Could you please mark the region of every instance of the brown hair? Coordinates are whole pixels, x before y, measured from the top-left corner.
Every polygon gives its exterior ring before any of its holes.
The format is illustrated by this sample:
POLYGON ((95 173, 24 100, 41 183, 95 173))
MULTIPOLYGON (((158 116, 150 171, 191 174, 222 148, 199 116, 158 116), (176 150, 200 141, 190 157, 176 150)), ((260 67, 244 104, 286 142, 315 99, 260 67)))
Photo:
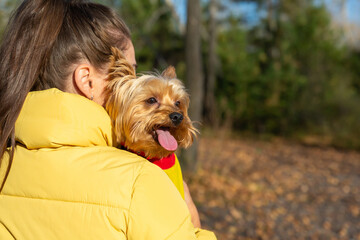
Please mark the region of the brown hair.
POLYGON ((109 61, 112 45, 125 51, 130 37, 130 33, 126 25, 112 10, 105 6, 80 0, 24 0, 11 17, 4 35, 0 49, 0 161, 10 145, 10 161, 5 179, 0 187, 1 191, 9 171, 15 146, 14 126, 28 92, 32 90, 42 90, 55 87, 61 90, 65 90, 67 78, 71 72, 70 66, 86 58, 95 68, 102 69, 109 61))

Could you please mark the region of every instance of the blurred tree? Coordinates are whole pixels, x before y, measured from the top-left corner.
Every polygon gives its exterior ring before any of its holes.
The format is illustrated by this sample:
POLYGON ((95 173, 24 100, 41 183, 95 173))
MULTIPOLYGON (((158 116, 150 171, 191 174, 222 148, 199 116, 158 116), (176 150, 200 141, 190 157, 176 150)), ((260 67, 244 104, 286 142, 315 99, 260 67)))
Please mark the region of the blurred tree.
POLYGON ((180 23, 174 11, 174 7, 170 2, 162 0, 143 0, 139 1, 129 0, 107 0, 106 2, 100 1, 98 2, 106 3, 110 6, 118 10, 118 12, 132 31, 132 35, 139 67, 138 71, 150 71, 154 69, 163 70, 169 65, 173 65, 177 68, 177 72, 182 78, 184 75, 184 37, 181 31, 180 23))
MULTIPOLYGON (((339 33, 335 32, 331 22, 331 17, 326 7, 311 0, 296 0, 292 1, 276 0, 258 0, 259 11, 266 14, 262 21, 249 31, 241 28, 238 21, 233 17, 229 17, 219 36, 219 44, 218 48, 221 61, 221 73, 218 77, 217 92, 220 112, 225 122, 229 123, 237 129, 249 130, 261 133, 287 134, 296 132, 300 129, 321 128, 331 129, 336 122, 347 122, 335 116, 348 116, 352 119, 357 116, 351 104, 357 99, 354 94, 355 78, 351 73, 357 70, 350 70, 347 46, 343 46, 339 33)), ((352 57, 352 66, 356 66, 357 62, 352 57)))
POLYGON ((220 61, 220 68, 217 74, 217 83, 215 92, 219 106, 218 111, 220 119, 221 128, 226 128, 230 129, 234 126, 234 122, 239 121, 244 115, 244 111, 248 108, 250 91, 253 91, 249 87, 259 72, 253 57, 247 50, 248 42, 246 31, 238 24, 240 20, 233 16, 230 16, 227 20, 227 27, 220 29, 218 36, 218 46, 217 51, 220 61))
POLYGON ((234 27, 234 21, 236 18, 237 24, 238 24, 243 22, 243 18, 232 10, 230 6, 243 3, 257 3, 263 0, 225 0, 227 1, 210 0, 209 3, 204 5, 204 13, 206 21, 204 23, 206 26, 207 32, 204 43, 204 48, 203 53, 206 57, 207 61, 206 63, 205 94, 204 117, 205 123, 216 129, 220 127, 221 121, 221 117, 220 117, 222 110, 218 109, 218 103, 215 98, 217 85, 217 77, 219 70, 219 54, 217 50, 218 32, 222 29, 226 31, 234 27), (228 21, 231 17, 232 21, 228 21))
POLYGON ((0 40, 4 31, 9 18, 12 12, 15 8, 21 1, 19 0, 4 0, 0 1, 0 40))
MULTIPOLYGON (((200 122, 202 119, 203 99, 204 93, 204 82, 202 65, 201 46, 201 40, 200 36, 201 28, 201 11, 200 0, 193 0, 187 2, 187 15, 186 38, 186 83, 188 87, 191 99, 191 102, 189 110, 189 114, 192 120, 200 122)), ((193 171, 197 171, 197 162, 198 142, 196 139, 193 145, 187 150, 186 150, 182 156, 183 160, 183 165, 186 170, 193 171)))
POLYGON ((216 47, 217 37, 217 20, 218 4, 217 0, 210 0, 209 9, 209 38, 208 42, 209 42, 208 52, 207 73, 205 99, 205 118, 209 124, 216 128, 218 127, 217 107, 215 99, 216 72, 218 63, 218 57, 216 51, 217 45, 216 47))

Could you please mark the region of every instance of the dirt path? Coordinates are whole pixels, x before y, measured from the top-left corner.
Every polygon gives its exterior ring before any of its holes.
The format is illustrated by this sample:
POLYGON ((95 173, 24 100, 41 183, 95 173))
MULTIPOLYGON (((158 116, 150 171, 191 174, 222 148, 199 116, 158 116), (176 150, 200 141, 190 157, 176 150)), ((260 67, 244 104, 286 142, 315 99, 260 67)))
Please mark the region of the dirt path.
POLYGON ((198 174, 193 176, 187 175, 187 180, 194 199, 199 209, 203 227, 214 230, 219 240, 248 239, 360 239, 360 153, 339 151, 331 148, 324 148, 308 147, 282 141, 265 142, 250 140, 227 140, 211 138, 203 138, 200 144, 200 160, 201 168, 198 174))

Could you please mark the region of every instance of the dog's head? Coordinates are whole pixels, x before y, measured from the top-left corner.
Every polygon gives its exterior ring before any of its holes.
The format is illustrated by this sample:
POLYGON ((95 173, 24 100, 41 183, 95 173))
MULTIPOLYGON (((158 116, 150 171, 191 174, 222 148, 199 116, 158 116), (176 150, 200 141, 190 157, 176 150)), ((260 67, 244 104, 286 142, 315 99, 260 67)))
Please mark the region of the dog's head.
POLYGON ((169 66, 162 74, 144 74, 137 78, 134 72, 123 74, 124 70, 119 71, 119 69, 127 69, 118 61, 112 61, 112 66, 109 75, 109 96, 107 102, 106 108, 112 120, 116 144, 121 144, 132 151, 144 153, 146 157, 152 158, 155 157, 161 158, 167 156, 173 152, 179 147, 185 148, 191 145, 195 136, 197 131, 194 127, 188 115, 189 97, 181 81, 176 78, 175 69, 169 66))

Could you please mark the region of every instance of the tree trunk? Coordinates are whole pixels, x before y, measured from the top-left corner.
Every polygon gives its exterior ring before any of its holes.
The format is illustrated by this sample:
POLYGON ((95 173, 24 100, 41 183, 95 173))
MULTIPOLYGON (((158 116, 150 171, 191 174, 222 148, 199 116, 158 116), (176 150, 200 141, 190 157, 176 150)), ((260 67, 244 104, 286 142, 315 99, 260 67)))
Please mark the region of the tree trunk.
POLYGON ((206 108, 206 120, 215 128, 219 127, 218 126, 217 107, 215 99, 216 72, 217 58, 216 51, 217 29, 216 21, 217 11, 217 0, 210 0, 209 13, 210 13, 209 26, 209 47, 208 64, 208 68, 207 73, 208 73, 206 93, 205 92, 206 100, 205 104, 206 108))
MULTIPOLYGON (((190 95, 190 103, 189 112, 190 118, 194 121, 201 122, 202 118, 204 87, 204 82, 202 68, 201 45, 201 38, 200 34, 201 24, 201 11, 200 0, 188 0, 187 9, 186 44, 186 82, 190 95)), ((182 164, 185 170, 195 172, 198 166, 198 138, 190 148, 183 152, 182 157, 181 155, 182 164)))
POLYGON ((275 22, 273 8, 274 8, 273 3, 273 1, 271 0, 266 0, 267 5, 267 9, 268 13, 267 14, 267 18, 268 24, 270 31, 273 31, 275 28, 275 22))

